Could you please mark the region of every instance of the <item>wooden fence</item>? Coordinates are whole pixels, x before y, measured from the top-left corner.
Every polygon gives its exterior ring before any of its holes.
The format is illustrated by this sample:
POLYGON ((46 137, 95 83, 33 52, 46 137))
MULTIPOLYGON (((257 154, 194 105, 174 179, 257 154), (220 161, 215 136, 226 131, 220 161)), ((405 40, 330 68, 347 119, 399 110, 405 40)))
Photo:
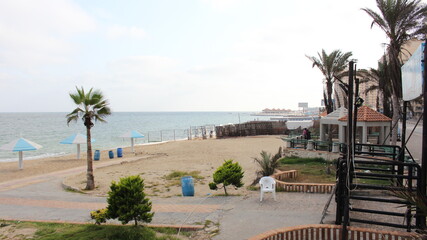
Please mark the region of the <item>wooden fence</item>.
POLYGON ((298 171, 296 170, 289 170, 287 171, 278 171, 271 176, 277 180, 284 181, 282 180, 292 179, 296 179, 298 176, 298 171))
POLYGON ((232 124, 220 126, 215 126, 216 134, 216 138, 230 137, 245 136, 268 135, 280 135, 287 134, 289 131, 286 125, 286 122, 282 121, 275 122, 271 121, 254 121, 238 124, 232 124))
MULTIPOLYGON (((283 228, 269 231, 250 238, 249 240, 342 240, 342 227, 338 225, 333 225, 313 224, 311 225, 307 225, 283 228)), ((425 236, 414 233, 391 231, 384 231, 372 229, 352 227, 348 227, 348 240, 399 240, 426 239, 425 236)))
POLYGON ((276 188, 279 190, 287 192, 296 192, 317 193, 331 193, 335 185, 335 184, 314 183, 303 183, 285 182, 278 180, 276 182, 276 188))

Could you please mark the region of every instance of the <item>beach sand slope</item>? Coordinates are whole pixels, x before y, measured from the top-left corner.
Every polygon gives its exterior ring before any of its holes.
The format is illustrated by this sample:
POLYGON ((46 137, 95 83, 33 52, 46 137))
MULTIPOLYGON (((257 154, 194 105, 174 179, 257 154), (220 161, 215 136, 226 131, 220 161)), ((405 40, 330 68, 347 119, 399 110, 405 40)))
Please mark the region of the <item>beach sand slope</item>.
MULTIPOLYGON (((182 190, 180 184, 179 178, 174 180, 166 180, 165 176, 175 171, 183 171, 188 172, 195 171, 203 178, 199 180, 194 179, 195 196, 203 196, 209 194, 224 194, 223 188, 216 191, 209 190, 208 183, 213 181, 212 176, 214 172, 225 160, 232 159, 240 164, 244 171, 244 186, 236 191, 232 186, 227 188, 228 194, 245 194, 247 185, 248 187, 256 177, 255 171, 259 168, 252 158, 258 157, 262 150, 275 154, 280 146, 284 144, 279 136, 256 136, 254 137, 246 137, 222 139, 193 140, 187 141, 177 141, 159 144, 138 146, 136 150, 137 155, 131 154, 128 149, 125 149, 125 155, 133 155, 132 160, 128 161, 125 157, 121 160, 120 164, 104 167, 95 170, 95 175, 96 189, 90 192, 97 195, 106 195, 109 190, 112 181, 118 181, 120 178, 132 175, 139 175, 144 179, 145 185, 145 192, 151 196, 168 197, 181 195, 182 190)), ((85 188, 85 172, 81 174, 70 176, 65 179, 64 183, 69 186, 80 189, 85 188)))

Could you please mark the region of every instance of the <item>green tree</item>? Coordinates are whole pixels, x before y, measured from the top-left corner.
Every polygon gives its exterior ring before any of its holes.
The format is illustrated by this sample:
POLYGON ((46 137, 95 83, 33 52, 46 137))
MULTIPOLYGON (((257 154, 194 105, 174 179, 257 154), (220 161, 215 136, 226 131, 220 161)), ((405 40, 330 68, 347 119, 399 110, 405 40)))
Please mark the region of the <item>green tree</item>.
POLYGON ((232 185, 236 188, 242 187, 243 185, 242 180, 244 173, 241 166, 240 166, 238 162, 234 163, 233 164, 233 160, 226 160, 223 165, 218 168, 214 173, 213 176, 213 182, 209 183, 209 187, 213 190, 217 190, 219 184, 222 184, 222 188, 224 189, 225 193, 225 195, 228 195, 226 187, 230 185, 232 185))
POLYGON ((100 90, 94 90, 91 88, 86 94, 83 87, 80 89, 76 87, 77 92, 69 94, 74 103, 78 106, 70 113, 66 115, 68 126, 71 121, 76 121, 81 118, 86 128, 87 142, 87 177, 86 190, 92 190, 95 188, 95 184, 93 170, 92 148, 91 141, 91 129, 94 125, 94 121, 107 122, 103 119, 107 116, 111 114, 108 101, 104 97, 104 96, 100 90))
MULTIPOLYGON (((401 71, 402 61, 401 56, 405 55, 403 45, 412 39, 424 37, 427 32, 427 26, 425 23, 427 19, 427 6, 420 1, 422 0, 376 0, 376 2, 379 12, 373 10, 368 8, 361 9, 368 14, 372 19, 371 28, 375 25, 382 29, 389 40, 386 53, 390 67, 388 72, 389 76, 388 84, 392 87, 392 94, 391 96, 393 108, 393 126, 399 121, 401 110, 400 104, 402 97, 401 71)), ((392 143, 395 144, 397 139, 397 128, 394 128, 392 135, 392 143)))
POLYGON ((339 50, 335 50, 328 54, 322 48, 322 53, 318 53, 318 58, 314 56, 305 56, 313 62, 313 67, 317 67, 321 71, 325 78, 324 81, 325 86, 323 95, 324 97, 324 101, 327 113, 331 113, 334 109, 332 97, 333 91, 333 85, 335 76, 336 76, 345 70, 349 61, 349 59, 353 54, 350 52, 343 53, 339 50))
POLYGON ((254 185, 258 183, 261 177, 266 176, 270 176, 274 174, 275 170, 279 167, 280 163, 280 161, 279 161, 282 157, 282 149, 280 146, 279 149, 277 153, 276 153, 273 157, 271 153, 267 153, 266 151, 262 151, 260 154, 261 158, 254 158, 254 161, 259 165, 260 169, 256 172, 257 176, 257 178, 253 181, 252 185, 254 185))
POLYGON ((140 178, 140 176, 128 176, 130 177, 121 178, 118 184, 113 181, 110 187, 110 191, 108 193, 107 204, 108 202, 107 212, 108 218, 117 218, 122 224, 126 224, 133 220, 136 226, 138 223, 138 221, 151 222, 154 214, 150 212, 152 208, 152 204, 146 196, 144 192, 144 186, 143 179, 140 178))

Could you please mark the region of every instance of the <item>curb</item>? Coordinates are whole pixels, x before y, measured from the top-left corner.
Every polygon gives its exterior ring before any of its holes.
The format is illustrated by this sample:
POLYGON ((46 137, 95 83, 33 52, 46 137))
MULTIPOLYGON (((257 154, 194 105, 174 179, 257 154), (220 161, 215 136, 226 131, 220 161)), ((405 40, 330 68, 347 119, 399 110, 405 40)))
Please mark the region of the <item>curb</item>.
MULTIPOLYGON (((152 228, 168 228, 181 229, 181 231, 196 231, 204 229, 204 225, 183 225, 163 224, 143 224, 146 226, 152 228)), ((19 219, 11 219, 3 218, 1 220, 6 221, 10 221, 31 222, 49 223, 68 224, 73 224, 86 225, 84 224, 91 225, 95 223, 91 222, 85 222, 65 221, 60 221, 40 220, 19 219)), ((121 226, 124 224, 120 224, 108 223, 107 224, 103 224, 101 225, 121 226)))
POLYGON ((65 190, 76 192, 82 194, 87 194, 87 193, 81 190, 70 186, 65 184, 64 181, 61 181, 61 187, 65 190))

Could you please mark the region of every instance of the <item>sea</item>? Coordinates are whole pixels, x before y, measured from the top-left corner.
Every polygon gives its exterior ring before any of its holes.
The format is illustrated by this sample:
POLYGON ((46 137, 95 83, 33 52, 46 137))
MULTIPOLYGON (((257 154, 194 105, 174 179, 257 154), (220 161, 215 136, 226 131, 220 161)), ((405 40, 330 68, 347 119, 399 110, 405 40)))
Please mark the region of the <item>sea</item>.
MULTIPOLYGON (((135 130, 143 134, 144 138, 135 139, 135 145, 159 142, 188 139, 189 134, 196 136, 202 133, 202 128, 205 128, 208 134, 216 126, 228 124, 234 124, 257 120, 269 120, 269 116, 253 116, 254 112, 115 112, 106 118, 106 123, 100 122, 96 122, 91 131, 92 138, 96 140, 92 144, 94 150, 112 150, 121 147, 130 147, 130 139, 119 137, 127 131, 135 130)), ((86 129, 82 121, 72 122, 67 126, 66 113, 0 113, 0 146, 8 143, 18 138, 22 137, 43 146, 42 148, 34 151, 28 151, 24 152, 24 159, 28 160, 70 154, 76 152, 76 145, 72 144, 60 144, 61 141, 75 133, 79 133, 86 134, 86 129)), ((0 150, 0 162, 18 161, 18 153, 0 150)), ((294 128, 300 125, 294 123, 288 128, 294 128)), ((81 150, 85 152, 85 145, 82 145, 81 150)))

